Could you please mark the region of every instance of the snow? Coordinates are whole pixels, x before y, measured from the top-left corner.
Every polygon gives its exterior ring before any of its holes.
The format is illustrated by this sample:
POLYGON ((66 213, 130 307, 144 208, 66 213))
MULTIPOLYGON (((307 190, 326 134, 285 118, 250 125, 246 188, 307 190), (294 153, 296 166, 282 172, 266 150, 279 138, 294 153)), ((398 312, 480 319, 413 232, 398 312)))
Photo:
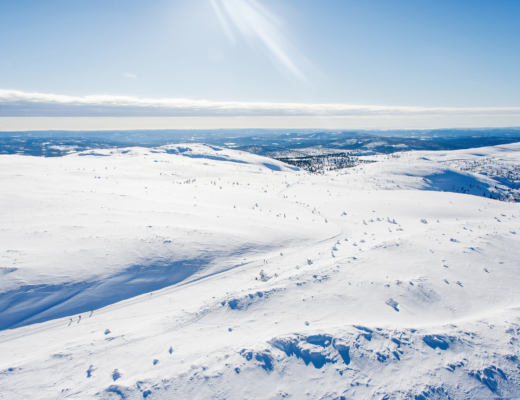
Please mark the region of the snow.
POLYGON ((373 162, 316 176, 271 159, 233 150, 190 144, 147 149, 131 148, 77 153, 58 158, 0 156, 1 251, 0 314, 0 398, 248 399, 304 398, 339 399, 516 398, 520 396, 518 341, 520 334, 518 291, 520 280, 518 260, 520 209, 518 203, 490 199, 489 193, 505 195, 515 188, 515 181, 465 168, 470 165, 518 167, 520 144, 447 152, 405 152, 398 156, 374 155, 364 157, 373 162))

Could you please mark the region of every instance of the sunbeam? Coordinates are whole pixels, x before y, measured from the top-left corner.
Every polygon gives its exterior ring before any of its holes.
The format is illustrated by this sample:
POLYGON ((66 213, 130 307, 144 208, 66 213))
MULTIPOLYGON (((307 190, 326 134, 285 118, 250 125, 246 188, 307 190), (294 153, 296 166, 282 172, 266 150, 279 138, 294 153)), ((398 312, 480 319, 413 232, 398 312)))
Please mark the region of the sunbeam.
POLYGON ((252 47, 260 42, 268 51, 283 67, 293 75, 302 80, 307 82, 307 79, 303 72, 296 64, 294 57, 295 50, 286 37, 282 32, 280 19, 255 0, 210 0, 217 16, 226 34, 234 44, 236 39, 232 31, 232 26, 252 47))

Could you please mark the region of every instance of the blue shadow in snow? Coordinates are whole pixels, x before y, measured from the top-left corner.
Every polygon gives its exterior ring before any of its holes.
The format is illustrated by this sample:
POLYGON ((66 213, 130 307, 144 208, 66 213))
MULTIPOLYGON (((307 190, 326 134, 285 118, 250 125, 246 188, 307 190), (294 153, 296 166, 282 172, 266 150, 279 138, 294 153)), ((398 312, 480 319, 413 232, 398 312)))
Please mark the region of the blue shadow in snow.
POLYGON ((245 161, 239 160, 221 157, 216 156, 204 155, 195 155, 181 154, 184 156, 192 158, 197 158, 208 159, 218 161, 225 161, 238 163, 247 164, 249 164, 245 161))
POLYGON ((95 310, 120 301, 125 300, 146 293, 156 291, 180 282, 199 271, 208 264, 209 259, 201 258, 170 263, 155 264, 148 266, 139 265, 133 266, 118 274, 103 280, 90 282, 67 283, 60 285, 40 285, 26 286, 0 295, 0 330, 12 328, 82 313, 87 317, 91 309, 95 310))
POLYGON ((172 149, 166 149, 166 153, 175 155, 179 155, 179 151, 181 153, 180 155, 187 157, 193 158, 197 158, 213 160, 218 161, 225 161, 245 164, 249 164, 247 162, 240 160, 231 159, 226 156, 221 157, 217 156, 206 155, 196 154, 195 155, 189 154, 182 154, 185 152, 190 150, 192 149, 186 148, 180 148, 174 149, 176 148, 172 149))
POLYGON ((424 188, 424 190, 437 191, 443 191, 455 193, 463 193, 478 196, 483 196, 483 194, 488 198, 490 191, 489 183, 480 181, 470 174, 459 173, 454 171, 445 171, 443 172, 434 174, 424 177, 428 186, 424 188))
POLYGON ((268 168, 274 171, 282 171, 282 170, 279 166, 267 163, 264 163, 263 165, 268 168))

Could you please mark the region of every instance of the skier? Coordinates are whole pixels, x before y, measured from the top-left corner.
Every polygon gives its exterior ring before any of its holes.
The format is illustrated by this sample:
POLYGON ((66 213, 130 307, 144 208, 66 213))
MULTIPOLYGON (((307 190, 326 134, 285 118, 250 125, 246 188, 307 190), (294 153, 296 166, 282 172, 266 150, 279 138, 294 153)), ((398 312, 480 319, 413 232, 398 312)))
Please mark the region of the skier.
POLYGON ((93 314, 93 309, 91 309, 91 313, 89 317, 91 317, 93 314))
POLYGON ((78 324, 81 320, 81 316, 80 314, 78 321, 78 324))

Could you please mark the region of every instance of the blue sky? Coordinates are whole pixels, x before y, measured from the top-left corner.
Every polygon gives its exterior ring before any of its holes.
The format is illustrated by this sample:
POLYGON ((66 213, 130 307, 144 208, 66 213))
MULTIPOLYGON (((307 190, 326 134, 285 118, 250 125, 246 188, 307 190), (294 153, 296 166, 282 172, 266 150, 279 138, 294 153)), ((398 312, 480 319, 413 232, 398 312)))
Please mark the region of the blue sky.
MULTIPOLYGON (((227 116, 310 116, 313 111, 301 113, 305 105, 324 104, 388 107, 383 115, 394 117, 408 117, 412 109, 456 109, 460 111, 434 114, 439 117, 459 115, 469 121, 477 116, 520 115, 520 1, 409 1, 213 0, 130 0, 120 1, 76 0, 3 0, 0 4, 0 117, 113 116, 126 117, 135 115, 136 106, 142 116, 173 117, 188 114, 196 117, 202 99, 212 103, 199 115, 212 116, 231 109, 227 116), (170 102, 160 106, 154 103, 163 99, 186 99, 181 111, 170 102), (507 111, 462 111, 470 108, 503 108, 507 111), (270 103, 269 107, 259 107, 257 103, 270 103), (121 96, 131 97, 130 105, 121 96), (234 103, 231 108, 221 102, 234 103)), ((340 115, 322 107, 319 116, 383 118, 381 112, 349 111, 340 115)), ((413 114, 431 117, 432 110, 413 114)))

